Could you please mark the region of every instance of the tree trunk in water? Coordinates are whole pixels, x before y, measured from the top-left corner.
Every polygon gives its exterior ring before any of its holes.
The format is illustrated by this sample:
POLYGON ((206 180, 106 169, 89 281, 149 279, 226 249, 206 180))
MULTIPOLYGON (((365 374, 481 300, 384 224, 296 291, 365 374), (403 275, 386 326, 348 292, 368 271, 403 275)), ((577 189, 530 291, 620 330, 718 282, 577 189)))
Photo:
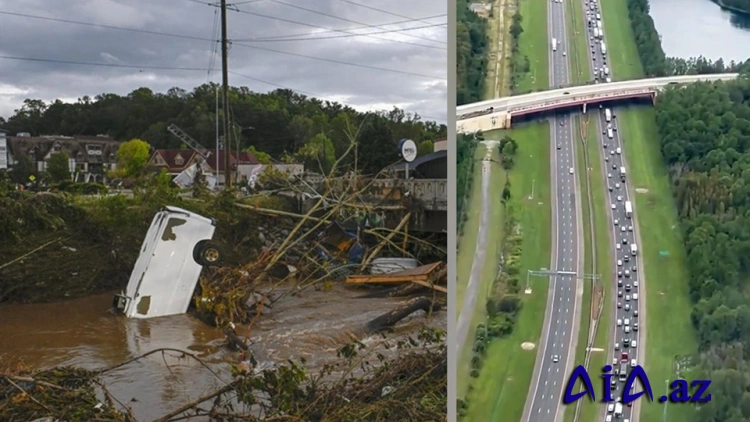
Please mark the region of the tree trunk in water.
POLYGON ((418 297, 409 300, 401 304, 394 309, 368 322, 365 326, 365 330, 368 334, 386 329, 394 325, 414 312, 420 310, 426 312, 435 311, 440 309, 440 304, 435 303, 430 299, 426 297, 418 297))

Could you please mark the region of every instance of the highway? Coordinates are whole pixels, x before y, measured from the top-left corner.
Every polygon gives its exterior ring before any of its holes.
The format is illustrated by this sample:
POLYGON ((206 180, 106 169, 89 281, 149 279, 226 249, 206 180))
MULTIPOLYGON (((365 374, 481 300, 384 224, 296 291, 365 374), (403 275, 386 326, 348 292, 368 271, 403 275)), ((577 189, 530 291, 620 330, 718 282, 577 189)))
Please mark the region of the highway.
MULTIPOLYGON (((610 330, 610 343, 606 352, 609 357, 608 363, 613 366, 612 372, 629 371, 633 358, 639 365, 639 351, 643 346, 639 338, 643 328, 643 315, 639 313, 641 300, 640 293, 644 283, 640 277, 643 273, 639 257, 633 254, 631 248, 637 244, 637 226, 633 217, 626 215, 625 202, 629 201, 634 205, 629 188, 628 169, 623 156, 623 140, 619 126, 615 109, 599 108, 592 107, 589 117, 589 123, 596 126, 597 137, 588 141, 597 143, 602 161, 602 177, 606 179, 609 218, 615 259, 613 274, 605 274, 601 282, 612 284, 605 287, 608 297, 613 303, 614 317, 611 321, 611 326, 601 328, 610 330), (624 167, 625 177, 620 173, 624 167)), ((593 23, 589 30, 588 43, 589 62, 592 72, 601 84, 607 85, 606 78, 612 77, 607 58, 602 52, 601 42, 593 37, 597 13, 602 14, 597 0, 577 0, 583 2, 584 10, 588 10, 588 15, 583 19, 592 18, 593 23), (602 72, 606 65, 608 72, 602 72)), ((617 374, 612 397, 616 400, 623 396, 625 382, 617 374)), ((636 421, 638 413, 628 406, 623 406, 622 420, 636 421)), ((601 421, 605 420, 607 413, 614 413, 606 406, 602 406, 601 421)))
MULTIPOLYGON (((562 405, 562 396, 565 383, 574 363, 577 335, 580 319, 580 302, 582 295, 575 275, 559 276, 550 277, 546 312, 540 346, 524 412, 524 421, 535 422, 555 422, 561 420, 564 409, 562 405)), ((580 208, 576 168, 574 134, 569 113, 550 118, 551 148, 551 190, 554 194, 552 209, 552 270, 580 273, 581 244, 579 246, 580 208)), ((568 85, 570 72, 567 54, 567 41, 565 11, 565 3, 549 1, 548 5, 549 63, 550 86, 568 85), (551 48, 552 37, 558 41, 556 51, 551 48)))

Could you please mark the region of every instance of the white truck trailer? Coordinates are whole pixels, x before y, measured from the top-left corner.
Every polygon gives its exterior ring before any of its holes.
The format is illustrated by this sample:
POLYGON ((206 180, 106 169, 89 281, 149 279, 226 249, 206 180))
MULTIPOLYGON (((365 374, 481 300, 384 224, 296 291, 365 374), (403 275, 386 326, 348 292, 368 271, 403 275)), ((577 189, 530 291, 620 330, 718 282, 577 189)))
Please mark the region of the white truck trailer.
POLYGON ((623 413, 623 408, 622 403, 618 402, 615 405, 614 416, 617 418, 621 418, 623 413))
POLYGON ((606 56, 607 53, 606 46, 605 42, 602 39, 601 44, 601 51, 603 56, 606 56))
POLYGON ((625 204, 625 209, 626 215, 628 218, 632 217, 632 205, 631 201, 626 201, 625 204))
POLYGON ((551 41, 551 47, 553 52, 556 51, 557 46, 557 42, 556 38, 552 38, 551 41))
POLYGON ((612 114, 610 109, 608 108, 606 109, 605 110, 605 118, 606 122, 610 122, 612 118, 612 114))

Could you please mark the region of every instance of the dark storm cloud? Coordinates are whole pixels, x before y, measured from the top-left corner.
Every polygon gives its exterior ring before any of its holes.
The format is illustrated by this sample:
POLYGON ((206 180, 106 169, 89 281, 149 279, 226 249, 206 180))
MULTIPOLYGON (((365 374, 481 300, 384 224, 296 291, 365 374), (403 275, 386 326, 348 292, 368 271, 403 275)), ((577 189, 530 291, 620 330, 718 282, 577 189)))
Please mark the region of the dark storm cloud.
MULTIPOLYGON (((375 28, 350 29, 446 14, 446 2, 430 0, 401 1, 391 0, 352 0, 371 7, 392 12, 396 16, 354 5, 344 0, 281 0, 231 1, 243 12, 229 11, 229 38, 235 40, 230 51, 230 84, 247 86, 254 91, 265 92, 282 86, 322 98, 336 100, 361 109, 389 109, 396 106, 445 123, 446 115, 447 75, 446 26, 440 26, 405 32, 380 33, 367 37, 341 37, 348 34, 288 22, 291 21, 357 33, 372 33, 407 27, 419 27, 445 23, 445 17, 375 28), (282 36, 292 40, 281 42, 258 41, 282 36), (298 55, 320 57, 330 61, 307 59, 298 55), (287 3, 319 13, 314 13, 282 4, 287 3), (371 67, 397 70, 404 73, 376 70, 371 67), (362 66, 345 65, 331 61, 356 63, 362 66), (278 18, 256 16, 252 13, 278 18)), ((11 12, 157 32, 185 35, 208 40, 187 39, 69 24, 0 14, 0 55, 70 61, 145 66, 141 68, 98 67, 57 63, 0 59, 0 116, 8 117, 27 98, 74 100, 85 95, 93 96, 105 92, 124 94, 144 85, 162 93, 175 85, 188 90, 210 79, 207 70, 159 70, 144 68, 149 66, 208 69, 216 42, 211 42, 215 8, 199 1, 183 0, 0 0, 0 11, 11 12)), ((216 55, 210 81, 220 81, 220 55, 216 55)))

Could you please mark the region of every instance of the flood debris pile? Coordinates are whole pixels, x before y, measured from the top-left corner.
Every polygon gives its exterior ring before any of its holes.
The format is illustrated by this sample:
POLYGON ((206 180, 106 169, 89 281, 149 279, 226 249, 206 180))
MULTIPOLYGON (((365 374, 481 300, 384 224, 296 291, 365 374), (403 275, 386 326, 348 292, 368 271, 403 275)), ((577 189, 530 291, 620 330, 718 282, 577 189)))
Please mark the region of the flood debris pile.
POLYGON ((57 420, 76 421, 135 421, 128 414, 117 409, 117 402, 96 379, 96 373, 78 368, 63 367, 49 370, 33 372, 22 370, 14 374, 0 374, 0 421, 33 421, 39 419, 53 417, 57 420), (104 397, 103 401, 98 397, 104 397))

